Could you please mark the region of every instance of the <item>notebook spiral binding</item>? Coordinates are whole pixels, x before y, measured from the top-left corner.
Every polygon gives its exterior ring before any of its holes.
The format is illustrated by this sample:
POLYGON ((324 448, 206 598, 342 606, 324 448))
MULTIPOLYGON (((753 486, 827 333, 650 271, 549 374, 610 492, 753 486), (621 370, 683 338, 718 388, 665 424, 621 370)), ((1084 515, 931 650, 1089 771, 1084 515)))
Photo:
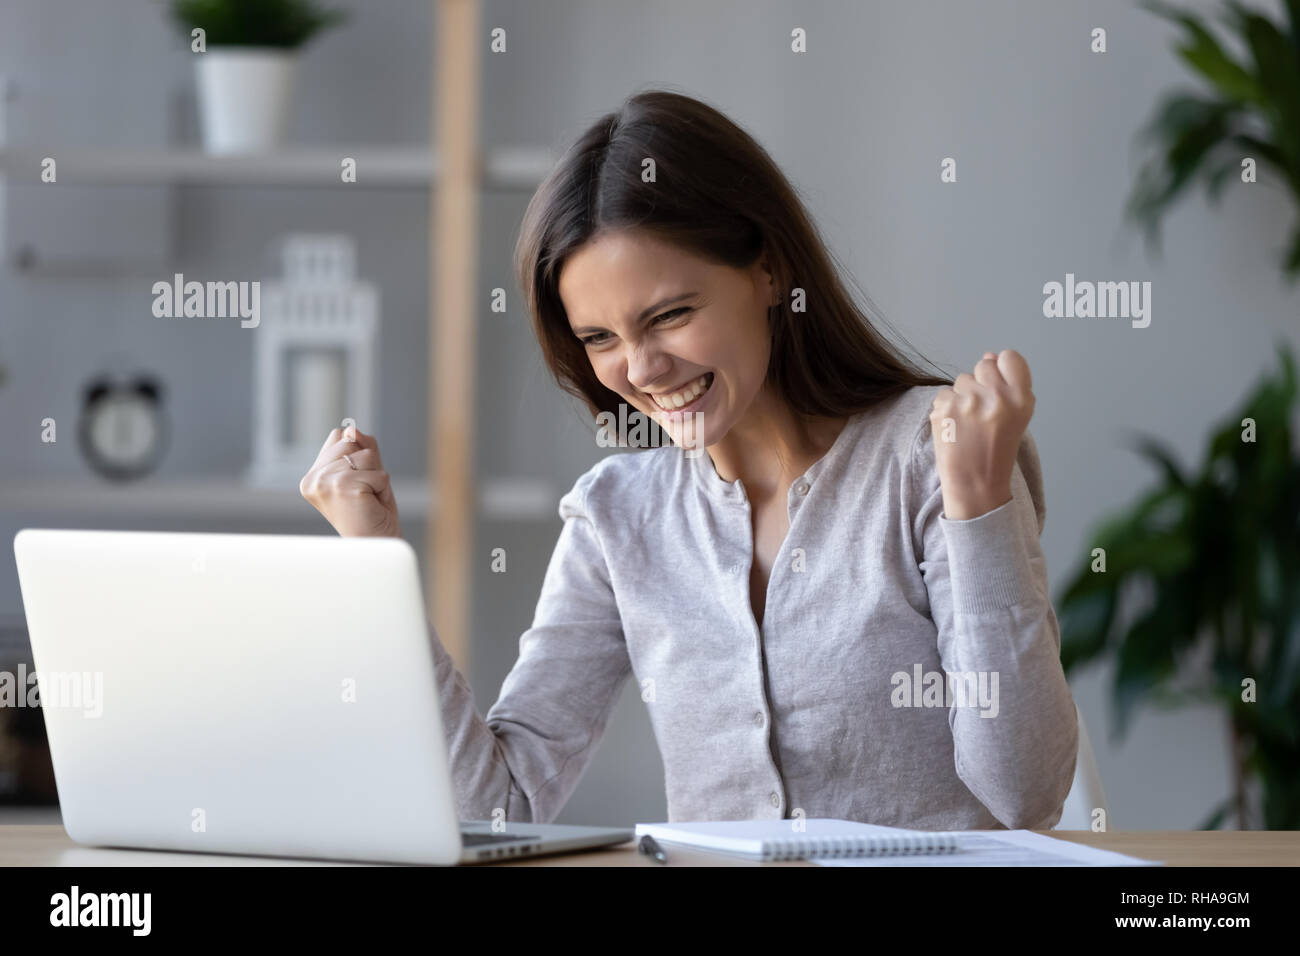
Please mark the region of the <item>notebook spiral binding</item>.
POLYGON ((798 839, 766 841, 762 860, 782 860, 818 857, 847 857, 911 855, 953 853, 958 850, 957 839, 951 834, 932 834, 906 835, 866 835, 858 837, 832 837, 810 836, 798 839))

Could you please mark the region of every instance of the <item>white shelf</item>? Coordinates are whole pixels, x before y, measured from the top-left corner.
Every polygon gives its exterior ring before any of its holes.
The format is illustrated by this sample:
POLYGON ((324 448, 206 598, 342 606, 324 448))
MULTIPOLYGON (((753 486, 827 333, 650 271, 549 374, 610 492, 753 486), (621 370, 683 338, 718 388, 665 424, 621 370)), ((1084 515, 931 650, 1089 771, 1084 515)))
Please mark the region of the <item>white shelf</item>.
MULTIPOLYGON (((195 148, 119 148, 115 149, 0 147, 0 175, 16 182, 39 183, 42 159, 48 155, 56 160, 59 184, 168 184, 414 187, 427 188, 437 182, 438 158, 426 147, 343 145, 287 148, 273 152, 226 156, 209 154, 195 148), (357 183, 341 182, 341 161, 345 156, 357 160, 357 183)), ((545 150, 522 147, 493 149, 483 155, 482 180, 485 187, 503 189, 535 189, 558 159, 545 150)))
MULTIPOLYGON (((121 485, 87 479, 5 481, 0 487, 0 513, 51 513, 123 517, 218 519, 311 519, 318 513, 300 494, 296 487, 282 489, 251 486, 236 479, 196 480, 145 480, 121 485)), ((496 520, 540 521, 558 517, 559 495, 544 481, 527 478, 488 479, 480 483, 479 517, 496 520)), ((426 519, 432 511, 427 483, 419 479, 395 479, 394 490, 401 518, 426 519)))

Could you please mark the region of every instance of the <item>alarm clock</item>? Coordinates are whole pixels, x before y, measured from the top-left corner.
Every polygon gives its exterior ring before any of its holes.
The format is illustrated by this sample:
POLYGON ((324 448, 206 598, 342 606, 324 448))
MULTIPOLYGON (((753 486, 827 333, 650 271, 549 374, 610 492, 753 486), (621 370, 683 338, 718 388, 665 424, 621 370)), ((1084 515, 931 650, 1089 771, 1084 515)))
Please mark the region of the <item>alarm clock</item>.
POLYGON ((125 481, 140 478, 150 473, 161 460, 168 436, 167 422, 162 407, 162 390, 158 381, 149 375, 138 375, 128 380, 118 380, 105 376, 95 378, 85 386, 79 428, 79 439, 81 450, 89 465, 100 475, 113 481, 125 481))

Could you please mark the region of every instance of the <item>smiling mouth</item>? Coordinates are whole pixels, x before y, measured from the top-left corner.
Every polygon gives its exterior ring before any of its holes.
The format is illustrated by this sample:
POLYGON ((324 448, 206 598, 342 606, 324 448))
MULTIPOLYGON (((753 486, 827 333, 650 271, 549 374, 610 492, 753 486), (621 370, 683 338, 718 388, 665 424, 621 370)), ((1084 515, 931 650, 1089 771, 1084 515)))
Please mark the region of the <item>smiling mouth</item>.
POLYGON ((652 402, 660 411, 668 414, 687 411, 698 405, 711 388, 715 378, 714 372, 708 372, 673 392, 661 395, 649 395, 652 402))

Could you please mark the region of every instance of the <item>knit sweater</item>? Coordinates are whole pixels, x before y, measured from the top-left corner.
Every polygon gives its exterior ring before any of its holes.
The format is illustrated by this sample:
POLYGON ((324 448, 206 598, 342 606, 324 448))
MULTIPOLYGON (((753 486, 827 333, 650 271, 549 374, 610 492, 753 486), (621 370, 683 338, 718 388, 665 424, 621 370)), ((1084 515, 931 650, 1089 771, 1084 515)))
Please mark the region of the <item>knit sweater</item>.
POLYGON ((442 715, 461 818, 550 822, 558 815, 588 766, 627 678, 634 678, 645 701, 664 766, 669 820, 832 818, 930 830, 1052 827, 1059 820, 1075 767, 1078 736, 1074 703, 1059 660, 1059 634, 1039 538, 1046 514, 1037 445, 1026 431, 1012 473, 1012 501, 968 521, 945 518, 929 418, 937 386, 917 386, 849 418, 829 452, 792 483, 787 495, 789 530, 772 567, 761 628, 749 602, 753 513, 743 483, 721 479, 708 456, 673 446, 612 454, 585 471, 558 504, 563 524, 520 655, 485 717, 478 716, 470 690, 430 626, 442 715))

